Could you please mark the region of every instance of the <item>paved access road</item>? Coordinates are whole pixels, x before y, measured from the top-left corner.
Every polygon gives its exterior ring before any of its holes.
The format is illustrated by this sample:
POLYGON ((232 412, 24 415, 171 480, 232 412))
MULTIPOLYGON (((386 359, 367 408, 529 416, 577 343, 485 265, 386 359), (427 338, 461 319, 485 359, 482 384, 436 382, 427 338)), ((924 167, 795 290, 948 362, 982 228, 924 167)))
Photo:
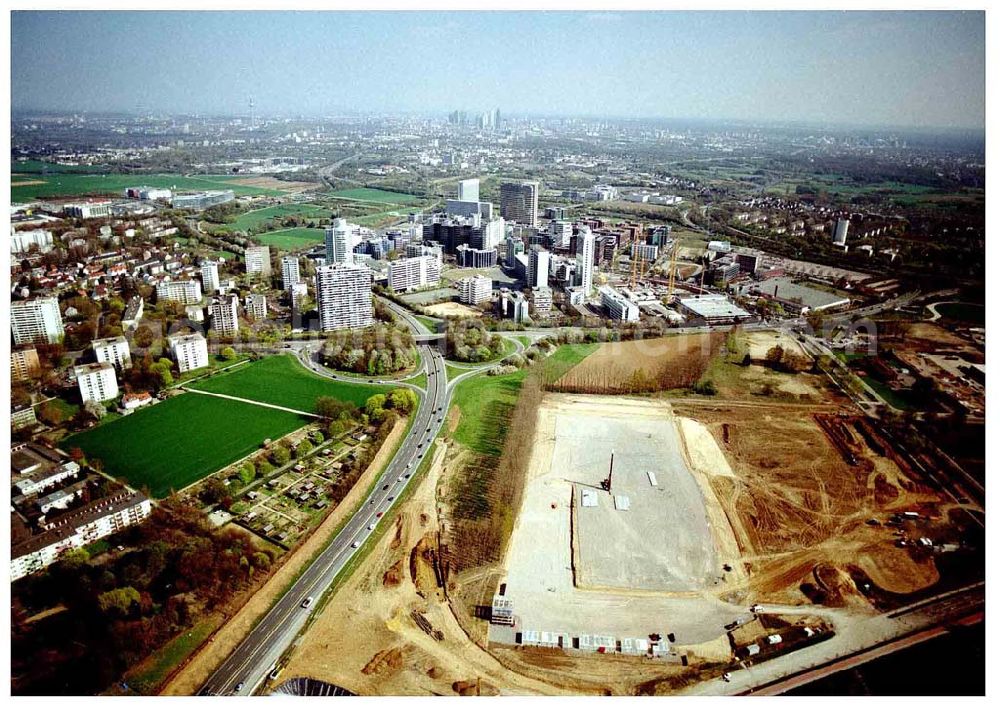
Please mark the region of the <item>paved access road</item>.
POLYGON ((210 677, 200 691, 200 695, 250 695, 259 687, 300 633, 325 593, 381 519, 408 485, 442 424, 447 411, 449 392, 444 357, 435 349, 426 345, 420 345, 421 354, 428 377, 427 388, 406 438, 376 484, 373 495, 350 520, 234 651, 210 677), (308 598, 314 599, 308 608, 303 605, 308 598))

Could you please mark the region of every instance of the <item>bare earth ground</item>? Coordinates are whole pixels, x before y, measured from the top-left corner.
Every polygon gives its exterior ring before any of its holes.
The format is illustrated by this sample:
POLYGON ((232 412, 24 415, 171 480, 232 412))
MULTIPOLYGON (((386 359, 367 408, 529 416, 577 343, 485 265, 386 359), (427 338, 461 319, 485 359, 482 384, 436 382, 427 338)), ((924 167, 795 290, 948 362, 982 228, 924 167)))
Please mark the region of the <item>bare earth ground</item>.
POLYGON ((440 317, 455 316, 464 317, 481 315, 480 311, 472 308, 463 304, 451 302, 446 302, 433 305, 425 306, 425 310, 432 315, 440 317))
POLYGON ((300 192, 317 189, 322 186, 318 183, 300 181, 286 181, 266 176, 259 177, 250 177, 233 180, 231 182, 237 185, 280 190, 288 192, 300 192))
POLYGON ((209 640, 167 684, 162 691, 161 695, 194 695, 212 672, 233 650, 252 628, 258 618, 267 611, 279 595, 301 572, 304 566, 327 541, 337 528, 364 499, 367 491, 389 459, 390 454, 405 434, 406 421, 402 420, 397 422, 380 449, 350 492, 302 545, 294 550, 274 574, 227 623, 213 634, 209 640))
MULTIPOLYGON (((652 633, 674 633, 678 644, 699 644, 721 636, 723 625, 732 619, 733 607, 714 598, 711 591, 725 575, 719 562, 713 563, 710 578, 697 583, 690 579, 679 592, 672 580, 689 567, 684 552, 689 545, 707 547, 697 561, 716 560, 717 539, 726 532, 709 529, 704 494, 685 466, 685 458, 678 450, 674 459, 645 458, 639 463, 656 468, 658 481, 668 494, 658 498, 661 518, 630 510, 619 514, 622 519, 632 513, 635 528, 604 525, 605 540, 572 539, 571 506, 574 480, 606 473, 607 451, 575 440, 572 433, 600 437, 587 427, 592 419, 621 422, 623 433, 634 428, 636 440, 619 442, 622 448, 665 452, 664 431, 653 437, 641 427, 656 421, 676 427, 669 405, 657 400, 586 395, 546 395, 542 405, 522 503, 504 563, 507 598, 513 599, 519 629, 571 634, 602 634, 643 639, 652 633), (619 577, 614 589, 583 589, 574 578, 573 563, 580 547, 592 549, 583 559, 593 558, 606 563, 627 562, 622 544, 633 546, 639 555, 648 541, 654 555, 638 568, 613 567, 619 577), (649 589, 650 580, 646 580, 644 590, 628 589, 630 576, 649 577, 645 570, 662 575, 656 589, 649 589), (677 466, 672 473, 664 467, 677 466)), ((716 512, 714 522, 728 528, 727 520, 716 512)), ((723 546, 730 553, 737 551, 730 541, 723 546)), ((573 509, 582 516, 591 511, 573 509)))
POLYGON ((788 334, 778 331, 756 331, 752 332, 743 332, 743 338, 752 360, 763 360, 770 349, 777 345, 782 347, 785 352, 801 358, 810 359, 799 342, 788 334))

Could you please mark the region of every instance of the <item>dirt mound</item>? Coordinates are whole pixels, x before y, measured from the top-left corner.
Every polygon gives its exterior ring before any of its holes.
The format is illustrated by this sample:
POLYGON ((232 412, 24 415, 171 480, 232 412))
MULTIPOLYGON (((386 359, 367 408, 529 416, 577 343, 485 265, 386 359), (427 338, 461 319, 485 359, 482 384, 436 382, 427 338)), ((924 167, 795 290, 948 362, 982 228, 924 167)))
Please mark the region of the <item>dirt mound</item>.
POLYGON ((396 550, 400 546, 404 527, 404 516, 400 515, 395 519, 395 531, 394 536, 390 544, 390 549, 396 550))
POLYGON ((402 583, 404 573, 402 560, 399 560, 384 572, 383 579, 383 586, 388 587, 395 587, 402 583))
POLYGON ((856 586, 848 573, 828 564, 818 564, 813 571, 813 576, 819 588, 824 593, 824 603, 828 606, 845 606, 850 598, 859 593, 856 586))
POLYGON ((490 684, 480 679, 466 681, 456 681, 452 684, 452 688, 459 696, 495 696, 499 694, 498 689, 490 684))
POLYGON ((436 666, 431 666, 426 672, 428 676, 433 679, 440 679, 444 675, 444 671, 440 668, 436 666))
POLYGON ((410 575, 416 587, 418 594, 424 597, 434 593, 438 587, 436 570, 437 558, 437 552, 435 538, 433 534, 428 533, 412 548, 409 561, 410 575))
POLYGON ((363 667, 361 672, 365 675, 379 675, 388 671, 393 671, 401 669, 403 665, 403 653, 401 647, 395 647, 388 649, 384 649, 375 654, 369 662, 363 667))

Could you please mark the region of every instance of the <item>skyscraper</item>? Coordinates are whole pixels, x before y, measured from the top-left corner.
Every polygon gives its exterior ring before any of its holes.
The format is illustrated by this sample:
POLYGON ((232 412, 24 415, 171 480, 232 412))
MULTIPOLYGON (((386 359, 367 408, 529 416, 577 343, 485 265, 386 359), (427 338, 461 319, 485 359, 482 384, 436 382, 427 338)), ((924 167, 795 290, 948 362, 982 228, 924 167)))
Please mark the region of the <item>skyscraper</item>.
POLYGON ((479 179, 467 179, 459 181, 457 191, 457 200, 468 202, 479 202, 479 193, 480 183, 479 179))
POLYGON ((202 262, 201 267, 202 289, 205 294, 213 294, 219 289, 219 275, 217 262, 207 260, 202 262))
POLYGON ((583 225, 579 230, 577 238, 575 283, 583 288, 584 296, 589 296, 593 286, 593 278, 594 258, 595 238, 589 227, 583 225))
POLYGON ((520 182, 505 182, 501 184, 501 199, 500 204, 501 216, 506 220, 533 227, 537 227, 538 198, 539 185, 538 181, 524 181, 520 182))
POLYGON ((336 263, 317 268, 315 277, 317 306, 319 314, 321 331, 329 331, 350 328, 362 328, 373 324, 372 289, 372 274, 366 267, 350 264, 336 263))
POLYGON ((535 245, 530 249, 527 278, 529 288, 542 287, 546 287, 548 283, 550 253, 539 246, 535 245))
POLYGON ((352 224, 342 218, 335 218, 331 227, 326 227, 325 236, 326 264, 341 263, 353 263, 353 249, 356 235, 359 231, 358 225, 352 224))
POLYGON ((300 282, 301 278, 298 257, 294 255, 287 255, 282 258, 281 264, 282 272, 282 286, 284 290, 288 290, 294 285, 300 282))

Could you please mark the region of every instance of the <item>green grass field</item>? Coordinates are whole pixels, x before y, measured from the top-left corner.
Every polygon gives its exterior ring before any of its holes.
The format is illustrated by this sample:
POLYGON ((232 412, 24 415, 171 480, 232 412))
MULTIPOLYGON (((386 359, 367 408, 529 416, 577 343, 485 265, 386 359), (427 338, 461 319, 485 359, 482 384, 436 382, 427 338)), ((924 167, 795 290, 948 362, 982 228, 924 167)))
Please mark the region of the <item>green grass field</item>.
POLYGON ((232 223, 225 226, 231 229, 239 231, 246 231, 253 227, 271 220, 279 219, 295 215, 307 218, 329 218, 331 214, 330 210, 317 205, 309 204, 286 204, 250 211, 242 214, 232 223))
POLYGON ((308 420, 295 414, 225 399, 191 393, 186 393, 109 423, 69 437, 60 444, 65 450, 80 447, 90 460, 100 459, 106 472, 139 487, 147 486, 154 497, 162 498, 173 490, 179 490, 257 449, 265 439, 277 439, 305 425, 308 420))
POLYGON ((417 204, 425 201, 421 197, 371 188, 351 188, 328 193, 333 197, 356 201, 386 203, 405 205, 417 204))
POLYGON ((192 389, 230 395, 309 412, 313 412, 316 398, 320 396, 328 396, 362 405, 373 394, 390 390, 389 386, 350 383, 331 380, 312 373, 302 367, 292 355, 283 355, 263 359, 230 373, 223 373, 192 384, 192 389))
POLYGON ((290 228, 256 235, 252 238, 262 244, 274 247, 280 251, 294 251, 311 247, 324 242, 324 229, 299 228, 290 228))
POLYGON ((491 415, 499 407, 507 409, 515 405, 523 381, 527 373, 525 369, 513 373, 494 377, 483 374, 470 377, 456 386, 453 402, 458 406, 461 412, 459 423, 453 434, 454 440, 479 453, 496 456, 500 456, 502 445, 502 434, 493 427, 491 415))
MULTIPOLYGON (((281 195, 285 193, 277 190, 232 184, 232 180, 242 176, 201 176, 161 175, 124 175, 116 174, 100 175, 62 173, 54 175, 24 175, 23 180, 43 180, 44 184, 26 185, 11 185, 11 202, 27 202, 34 199, 60 196, 107 195, 120 196, 126 187, 145 186, 197 191, 206 190, 231 189, 238 195, 281 195)), ((11 182, 18 182, 15 176, 11 182)))
POLYGON ((936 310, 945 318, 973 324, 981 326, 985 324, 985 306, 977 304, 961 302, 949 302, 937 305, 936 310))
POLYGON ((107 172, 107 166, 95 165, 67 165, 35 160, 28 160, 24 161, 11 161, 11 173, 36 175, 44 173, 77 174, 98 174, 107 172))

